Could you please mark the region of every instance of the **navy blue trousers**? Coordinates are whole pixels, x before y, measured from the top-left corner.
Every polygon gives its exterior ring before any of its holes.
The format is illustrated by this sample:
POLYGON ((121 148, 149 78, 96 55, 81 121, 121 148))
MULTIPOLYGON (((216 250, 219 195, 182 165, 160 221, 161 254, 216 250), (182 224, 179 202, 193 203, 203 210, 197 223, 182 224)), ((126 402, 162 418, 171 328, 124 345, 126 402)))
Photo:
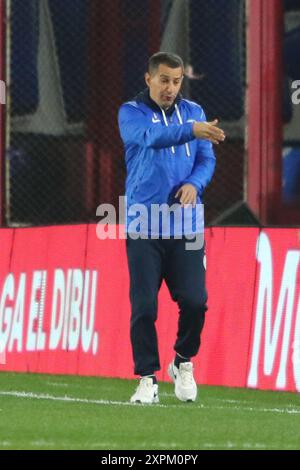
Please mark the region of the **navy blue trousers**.
POLYGON ((130 332, 134 363, 134 373, 138 375, 149 375, 160 369, 157 335, 155 324, 157 317, 157 309, 158 293, 163 280, 165 280, 172 298, 178 304, 179 312, 177 338, 173 349, 182 356, 189 358, 196 355, 200 346, 200 337, 205 319, 207 296, 205 285, 204 248, 196 250, 186 250, 186 239, 139 239, 135 240, 128 238, 126 242, 130 281, 131 321, 130 332))

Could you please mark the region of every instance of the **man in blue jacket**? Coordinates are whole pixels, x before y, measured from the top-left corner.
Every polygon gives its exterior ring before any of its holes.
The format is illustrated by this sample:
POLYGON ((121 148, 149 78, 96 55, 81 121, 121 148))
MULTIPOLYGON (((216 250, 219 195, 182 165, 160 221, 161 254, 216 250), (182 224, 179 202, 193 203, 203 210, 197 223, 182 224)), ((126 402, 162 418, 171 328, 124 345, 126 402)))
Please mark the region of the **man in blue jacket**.
POLYGON ((150 57, 148 71, 144 77, 148 88, 133 100, 122 105, 119 111, 119 123, 120 133, 125 146, 127 175, 126 183, 127 215, 126 227, 127 233, 126 245, 130 278, 130 298, 132 310, 130 333, 135 367, 134 372, 141 377, 138 387, 131 399, 132 403, 155 403, 159 402, 157 381, 155 374, 160 368, 155 322, 157 318, 157 296, 164 278, 173 300, 177 302, 179 307, 178 333, 174 348, 176 356, 168 368, 169 375, 175 384, 175 394, 180 401, 196 401, 197 388, 193 375, 193 366, 191 359, 199 350, 201 332, 204 324, 207 298, 205 283, 204 249, 203 245, 194 249, 187 249, 187 240, 203 231, 201 213, 197 209, 201 204, 201 195, 214 174, 215 160, 212 143, 218 144, 225 139, 224 132, 217 127, 217 120, 207 124, 203 109, 196 103, 183 99, 179 93, 184 75, 184 66, 181 58, 174 54, 159 52, 150 57), (168 217, 169 227, 162 223, 160 210, 155 212, 152 208, 164 206, 173 211, 174 218, 168 217), (189 224, 183 223, 188 212, 189 224), (137 207, 141 217, 136 221, 137 207))

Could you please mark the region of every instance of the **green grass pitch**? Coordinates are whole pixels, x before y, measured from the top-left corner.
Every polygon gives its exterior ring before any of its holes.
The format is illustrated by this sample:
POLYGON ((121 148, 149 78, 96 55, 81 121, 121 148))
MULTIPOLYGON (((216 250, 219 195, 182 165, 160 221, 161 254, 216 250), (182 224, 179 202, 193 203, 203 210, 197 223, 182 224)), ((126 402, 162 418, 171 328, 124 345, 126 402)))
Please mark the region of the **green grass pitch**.
POLYGON ((164 383, 159 384, 160 405, 131 405, 128 401, 136 386, 136 381, 102 378, 6 373, 0 373, 0 450, 11 449, 40 449, 149 450, 256 449, 300 449, 300 398, 298 394, 217 387, 200 386, 196 403, 182 403, 175 398, 172 384, 164 383))

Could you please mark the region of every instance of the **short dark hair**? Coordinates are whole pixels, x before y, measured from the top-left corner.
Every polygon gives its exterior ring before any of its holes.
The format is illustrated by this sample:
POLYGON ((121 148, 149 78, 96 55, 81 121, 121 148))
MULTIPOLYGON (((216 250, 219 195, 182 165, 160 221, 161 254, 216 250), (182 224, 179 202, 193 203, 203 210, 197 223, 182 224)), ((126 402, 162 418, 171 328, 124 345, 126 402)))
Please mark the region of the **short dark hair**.
POLYGON ((151 56, 148 63, 148 69, 149 73, 152 73, 156 71, 161 64, 166 65, 171 68, 177 68, 181 67, 183 72, 184 72, 184 65, 183 61, 181 57, 175 54, 166 52, 158 52, 151 56))

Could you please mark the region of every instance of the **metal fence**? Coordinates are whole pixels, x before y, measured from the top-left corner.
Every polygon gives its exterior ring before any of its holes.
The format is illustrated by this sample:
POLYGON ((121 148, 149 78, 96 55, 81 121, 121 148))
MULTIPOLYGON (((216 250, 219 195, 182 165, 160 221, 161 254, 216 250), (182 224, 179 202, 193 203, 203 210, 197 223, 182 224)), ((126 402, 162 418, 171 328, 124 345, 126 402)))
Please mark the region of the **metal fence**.
POLYGON ((6 2, 8 19, 7 38, 7 78, 9 95, 7 109, 6 196, 6 220, 8 225, 36 225, 96 221, 96 208, 101 202, 118 204, 118 197, 124 193, 125 169, 122 146, 117 127, 117 112, 120 105, 145 87, 143 78, 149 55, 159 50, 174 52, 182 56, 186 65, 186 77, 183 91, 185 96, 202 104, 209 120, 218 116, 228 135, 227 143, 216 149, 217 165, 215 177, 205 196, 207 222, 212 222, 234 204, 243 199, 244 145, 245 117, 244 113, 246 65, 245 5, 243 0, 111 0, 11 0, 6 2))

